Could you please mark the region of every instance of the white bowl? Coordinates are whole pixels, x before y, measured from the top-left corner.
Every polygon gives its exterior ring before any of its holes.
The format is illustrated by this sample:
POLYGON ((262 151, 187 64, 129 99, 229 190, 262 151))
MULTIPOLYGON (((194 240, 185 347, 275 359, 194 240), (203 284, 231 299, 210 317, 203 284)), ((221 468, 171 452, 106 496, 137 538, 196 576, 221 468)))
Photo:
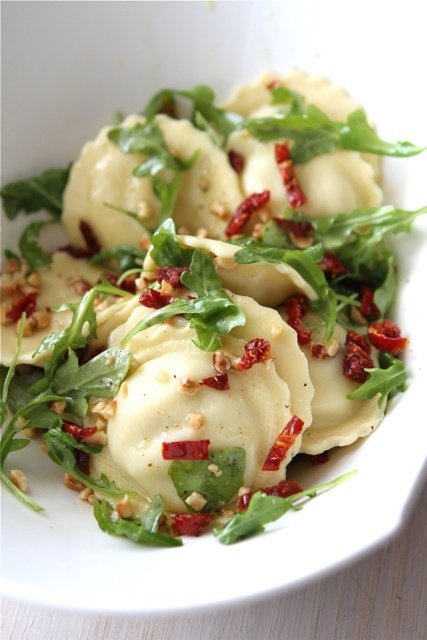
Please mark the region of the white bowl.
MULTIPOLYGON (((221 99, 236 83, 249 81, 265 70, 285 72, 295 67, 326 75, 364 105, 385 139, 408 139, 421 144, 427 142, 423 7, 417 0, 405 4, 365 2, 350 7, 340 1, 301 1, 297 2, 55 2, 49 3, 3 2, 2 183, 30 176, 50 167, 67 165, 118 109, 128 114, 142 109, 149 97, 161 87, 188 88, 200 82, 213 86, 221 99)), ((181 549, 142 548, 101 533, 88 507, 61 485, 61 470, 49 465, 35 447, 23 453, 22 463, 31 482, 31 493, 47 510, 40 515, 29 511, 4 490, 3 495, 3 591, 8 596, 42 606, 109 613, 163 614, 234 602, 296 587, 352 560, 383 542, 400 528, 421 484, 426 445, 423 396, 426 392, 425 288, 426 258, 426 224, 419 219, 412 236, 399 238, 396 244, 400 257, 401 291, 396 318, 412 341, 405 357, 411 378, 409 390, 394 399, 382 424, 371 437, 337 453, 328 465, 304 470, 304 484, 329 479, 354 468, 359 473, 348 482, 271 526, 266 534, 226 548, 210 536, 187 540, 181 549)), ((406 160, 384 161, 385 201, 408 208, 425 206, 426 155, 406 160)), ((21 223, 4 225, 4 246, 12 244, 21 223)))

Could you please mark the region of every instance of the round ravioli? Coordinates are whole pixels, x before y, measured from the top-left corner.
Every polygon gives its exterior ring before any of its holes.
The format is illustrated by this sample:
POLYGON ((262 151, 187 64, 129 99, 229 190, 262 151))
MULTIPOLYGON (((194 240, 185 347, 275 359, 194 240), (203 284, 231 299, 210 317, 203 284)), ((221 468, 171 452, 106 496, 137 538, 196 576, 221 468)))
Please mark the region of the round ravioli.
MULTIPOLYGON (((295 165, 294 170, 307 201, 299 210, 305 215, 313 218, 349 212, 355 208, 380 206, 382 199, 382 192, 375 180, 374 171, 371 164, 362 158, 359 153, 352 151, 338 151, 320 155, 303 164, 295 165)), ((253 138, 245 130, 231 135, 227 146, 244 156, 244 166, 241 176, 243 192, 248 195, 268 189, 270 193, 269 210, 273 216, 281 216, 289 205, 285 188, 275 159, 274 142, 261 142, 253 138)))
MULTIPOLYGON (((63 221, 72 243, 78 246, 84 246, 84 240, 79 227, 82 219, 89 225, 103 248, 124 244, 137 245, 144 240, 146 234, 137 220, 107 205, 136 213, 147 228, 156 228, 160 218, 160 204, 153 191, 151 177, 136 177, 132 175, 133 169, 144 160, 144 155, 137 153, 124 154, 108 137, 111 127, 104 127, 95 140, 87 143, 73 166, 64 195, 63 221)), ((179 192, 172 215, 178 228, 183 227, 190 233, 195 233, 202 229, 210 236, 223 237, 228 218, 243 198, 237 175, 229 164, 227 155, 212 142, 208 134, 195 128, 189 121, 172 119, 164 115, 157 115, 155 121, 163 135, 167 147, 178 159, 187 160, 197 153, 193 166, 181 173, 179 192)), ((143 116, 131 115, 123 122, 122 127, 129 128, 145 122, 143 116)))
MULTIPOLYGON (((237 294, 251 297, 260 304, 271 307, 279 306, 287 297, 296 293, 303 293, 311 299, 316 299, 316 294, 295 269, 285 264, 274 264, 266 262, 259 262, 251 264, 238 264, 233 258, 239 247, 226 242, 191 236, 178 236, 179 243, 183 247, 201 250, 212 254, 215 267, 224 287, 237 294)), ((144 273, 147 278, 151 278, 156 266, 149 253, 144 262, 144 273)))
MULTIPOLYGON (((350 113, 362 107, 353 99, 344 88, 335 85, 322 75, 312 75, 301 70, 296 69, 283 76, 271 73, 266 73, 260 76, 257 81, 237 87, 228 101, 221 106, 226 109, 240 114, 247 118, 273 117, 281 112, 283 105, 271 105, 272 96, 270 87, 277 86, 283 86, 300 95, 305 99, 306 103, 315 105, 335 121, 344 122, 350 113)), ((372 165, 376 182, 380 180, 381 161, 379 156, 370 154, 362 154, 363 158, 372 165)))
MULTIPOLYGON (((37 293, 35 310, 28 319, 17 364, 41 365, 49 352, 32 357, 43 339, 52 332, 59 332, 66 328, 70 322, 72 316, 69 310, 51 313, 54 308, 64 303, 78 302, 86 289, 91 287, 99 278, 99 270, 84 260, 73 258, 65 252, 58 252, 53 255, 51 264, 40 268, 25 281, 23 276, 19 274, 6 274, 2 276, 2 319, 11 307, 31 291, 37 293)), ((17 348, 17 327, 16 322, 5 324, 3 320, 1 347, 1 365, 10 366, 17 348)))
MULTIPOLYGON (((102 453, 92 458, 92 473, 106 472, 118 482, 127 480, 148 500, 157 492, 163 496, 167 509, 182 511, 184 507, 168 474, 170 462, 162 458, 162 442, 210 440, 210 451, 216 452, 228 447, 243 447, 246 461, 243 483, 247 487, 271 486, 284 478, 286 465, 299 450, 302 435, 297 436, 278 471, 262 471, 261 467, 276 439, 293 414, 297 414, 308 427, 311 419, 310 403, 313 391, 309 380, 306 359, 298 347, 294 333, 274 310, 264 308, 249 298, 233 296, 233 300, 241 307, 247 318, 246 326, 234 330, 223 339, 223 354, 232 359, 243 355, 245 342, 260 336, 271 343, 271 359, 254 365, 249 370, 239 371, 232 367, 228 373, 229 390, 220 390, 199 384, 203 380, 218 374, 213 365, 213 354, 199 349, 193 343, 195 333, 184 319, 178 317, 167 323, 156 325, 135 335, 125 347, 134 354, 134 363, 116 398, 116 410, 108 425, 108 442, 102 453)), ((128 320, 111 334, 109 345, 117 345, 137 322, 152 312, 140 306, 134 309, 128 320)))
MULTIPOLYGON (((383 413, 378 406, 378 395, 371 399, 361 400, 351 400, 346 397, 361 385, 350 380, 343 375, 343 347, 347 332, 337 324, 334 331, 334 339, 339 343, 339 348, 335 356, 322 359, 316 358, 311 355, 309 345, 302 347, 308 362, 310 377, 314 387, 314 395, 312 403, 312 422, 310 427, 304 431, 301 452, 315 455, 337 446, 345 446, 351 444, 359 438, 369 435, 378 425, 383 417, 383 413)), ((305 319, 307 326, 319 324, 319 317, 309 312, 305 319)), ((312 336, 314 341, 322 338, 320 329, 313 329, 312 336)), ((374 362, 377 367, 377 355, 373 353, 374 362)))

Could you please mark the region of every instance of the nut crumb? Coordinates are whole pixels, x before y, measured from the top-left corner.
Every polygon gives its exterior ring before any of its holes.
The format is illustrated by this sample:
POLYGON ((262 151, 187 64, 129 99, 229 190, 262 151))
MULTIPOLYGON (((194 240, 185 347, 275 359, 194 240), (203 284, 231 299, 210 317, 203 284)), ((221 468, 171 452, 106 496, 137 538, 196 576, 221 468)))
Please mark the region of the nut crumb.
POLYGON ((192 492, 185 501, 185 503, 191 507, 196 511, 201 511, 205 505, 206 505, 207 501, 200 493, 196 492, 192 492))
POLYGON ((222 472, 216 464, 213 463, 209 465, 207 467, 210 472, 217 477, 220 477, 222 474, 222 472))
POLYGON ((191 413, 189 414, 188 414, 186 419, 189 424, 193 429, 197 430, 201 429, 205 422, 205 419, 203 415, 199 413, 191 413))
POLYGON ((9 479, 18 489, 24 493, 26 493, 28 489, 28 485, 26 476, 21 470, 17 469, 12 469, 9 474, 9 479))
POLYGON ((65 473, 63 478, 63 482, 66 487, 74 491, 76 491, 81 492, 85 487, 86 486, 82 483, 76 478, 70 474, 69 473, 65 473))
POLYGON ((189 395, 193 395, 198 392, 200 388, 199 384, 195 381, 188 378, 182 378, 179 389, 180 392, 189 395))

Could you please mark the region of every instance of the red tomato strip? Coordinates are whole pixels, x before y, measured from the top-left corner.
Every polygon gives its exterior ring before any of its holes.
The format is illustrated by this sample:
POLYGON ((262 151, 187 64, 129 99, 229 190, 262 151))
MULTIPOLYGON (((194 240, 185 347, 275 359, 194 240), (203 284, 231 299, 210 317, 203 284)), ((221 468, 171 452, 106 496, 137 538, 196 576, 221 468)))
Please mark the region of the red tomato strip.
POLYGON ((319 263, 319 267, 324 271, 326 275, 332 278, 342 275, 346 274, 348 271, 345 265, 342 260, 335 255, 325 250, 324 256, 321 262, 319 263))
POLYGON ((18 299, 13 305, 5 314, 6 319, 14 322, 18 321, 23 313, 25 313, 28 318, 34 311, 36 307, 38 292, 31 292, 18 299))
POLYGON ((253 213, 261 208, 270 201, 270 191, 266 190, 259 193, 254 193, 243 200, 233 215, 225 231, 226 237, 231 237, 240 233, 245 224, 249 221, 253 213))
POLYGON ((156 280, 160 283, 164 281, 168 282, 173 288, 177 288, 182 286, 180 279, 182 273, 189 270, 188 267, 158 267, 155 272, 155 276, 156 280))
POLYGON ((275 471, 279 470, 281 464, 285 458, 288 451, 294 443, 297 437, 302 431, 304 423, 300 418, 294 415, 287 424, 278 436, 275 442, 267 456, 262 466, 262 471, 275 471))
POLYGON ((210 439, 203 439, 205 440, 189 441, 162 442, 162 455, 164 460, 205 460, 209 459, 208 450, 210 443, 210 439))
POLYGON ((76 441, 81 441, 95 434, 98 430, 96 426, 90 427, 81 427, 75 424, 70 422, 64 421, 62 425, 62 430, 72 436, 76 441))
POLYGON ((290 220, 283 218, 277 217, 273 217, 276 224, 285 230, 292 233, 295 237, 302 238, 310 237, 314 229, 312 223, 294 220, 290 220))
POLYGON ((228 158, 230 165, 234 170, 235 172, 239 174, 243 171, 244 165, 244 160, 243 156, 239 153, 231 149, 228 153, 228 158))
POLYGON ((268 495, 272 495, 285 498, 296 493, 303 490, 299 484, 292 480, 284 480, 275 485, 264 488, 256 489, 255 491, 244 494, 237 499, 236 504, 236 510, 240 512, 246 510, 254 493, 258 492, 262 492, 268 495))
POLYGON ((240 362, 235 369, 240 370, 248 370, 255 364, 263 362, 270 358, 271 350, 271 346, 269 342, 262 338, 256 338, 244 344, 244 354, 240 362))
POLYGON ((212 518, 212 514, 208 513, 175 513, 170 516, 171 528, 171 533, 174 535, 178 535, 199 536, 201 533, 203 528, 209 524, 212 518))
POLYGON ((288 298, 285 304, 288 318, 287 323, 296 331, 299 345, 309 344, 311 338, 311 331, 303 327, 303 319, 309 308, 307 296, 302 295, 296 295, 288 298))
POLYGON ((360 290, 361 304, 359 310, 362 316, 367 319, 371 320, 379 318, 381 314, 380 311, 374 301, 374 290, 367 285, 363 284, 360 286, 360 290))
POLYGON ((368 327, 368 335, 370 340, 374 347, 381 351, 388 351, 394 356, 396 356, 404 350, 409 342, 407 338, 402 337, 400 328, 392 321, 386 319, 377 323, 371 323, 368 327))
POLYGON ((217 390, 229 390, 228 373, 223 373, 225 374, 220 374, 202 379, 199 381, 199 385, 206 386, 210 387, 217 390))
POLYGON ((364 370, 367 368, 372 368, 374 364, 370 356, 370 347, 365 338, 356 332, 348 330, 344 347, 343 368, 343 372, 344 376, 353 381, 361 383, 365 382, 370 374, 364 370))
POLYGON ((139 297, 139 303, 146 307, 150 308, 159 309, 166 306, 176 299, 173 296, 165 295, 154 289, 146 289, 139 297))
POLYGON ((307 200, 305 195, 300 185, 297 177, 294 171, 293 164, 288 144, 286 143, 275 144, 275 158, 278 165, 280 174, 287 193, 289 203, 292 208, 297 209, 304 205, 307 200))

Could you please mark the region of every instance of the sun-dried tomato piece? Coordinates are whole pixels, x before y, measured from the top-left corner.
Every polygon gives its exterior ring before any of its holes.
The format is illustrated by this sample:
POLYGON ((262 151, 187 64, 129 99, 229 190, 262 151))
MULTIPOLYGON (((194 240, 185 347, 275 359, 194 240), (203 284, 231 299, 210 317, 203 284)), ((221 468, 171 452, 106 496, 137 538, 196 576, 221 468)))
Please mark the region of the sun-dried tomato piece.
POLYGON ((91 436, 95 434, 98 430, 96 426, 90 427, 81 427, 73 423, 66 421, 64 421, 62 425, 62 430, 66 433, 70 434, 74 439, 78 441, 82 441, 91 436))
POLYGON ((240 371, 250 369, 254 364, 261 363, 270 358, 271 352, 271 346, 269 342, 262 338, 256 338, 244 344, 244 354, 240 362, 235 368, 240 371))
POLYGON ((365 337, 361 335, 355 331, 349 330, 346 335, 345 345, 352 343, 357 345, 364 351, 369 355, 371 352, 371 347, 365 337))
POLYGON ((212 514, 208 513, 176 513, 169 516, 171 525, 171 533, 174 535, 178 535, 199 536, 204 528, 212 521, 212 514))
POLYGON ((136 293, 136 281, 138 278, 138 274, 131 274, 119 282, 119 276, 110 273, 104 272, 104 276, 107 281, 114 286, 134 294, 136 293))
POLYGON ((307 200, 294 171, 293 164, 288 144, 286 143, 275 143, 275 158, 278 165, 280 174, 287 193, 288 201, 292 208, 297 209, 304 205, 307 200))
POLYGON ((275 471, 279 470, 281 464, 285 458, 287 453, 294 443, 296 439, 303 429, 304 423, 298 416, 294 415, 289 421, 277 437, 275 442, 269 452, 262 466, 262 471, 275 471))
POLYGON ((311 331, 303 327, 303 319, 309 308, 307 296, 302 295, 296 295, 288 298, 285 303, 287 315, 287 323, 296 331, 299 345, 309 344, 311 338, 311 331))
POLYGON ((324 272, 328 277, 334 278, 345 274, 349 271, 342 260, 335 255, 330 252, 325 251, 323 259, 319 262, 319 266, 324 272))
POLYGON ((397 324, 389 320, 386 319, 377 323, 371 323, 368 327, 368 335, 370 340, 374 347, 381 351, 388 351, 394 356, 396 356, 404 350, 409 342, 407 338, 401 336, 401 331, 397 324))
POLYGON ((206 386, 210 387, 217 390, 229 390, 228 373, 224 373, 202 379, 199 381, 199 385, 206 386))
POLYGON ((38 292, 31 292, 24 295, 15 302, 10 309, 6 312, 5 316, 8 321, 14 322, 18 321, 23 313, 25 312, 27 318, 34 312, 37 302, 38 292))
POLYGON ((329 461, 329 455, 328 451, 324 451, 324 452, 317 454, 305 454, 308 460, 315 466, 319 465, 324 464, 329 461))
POLYGON ((70 244, 61 247, 57 250, 66 252, 73 257, 78 258, 87 258, 92 256, 99 252, 101 248, 101 246, 97 239, 91 226, 83 220, 80 220, 79 225, 79 229, 82 235, 86 245, 86 248, 76 247, 70 244))
POLYGON ((74 453, 75 458, 77 466, 81 471, 87 475, 91 474, 90 473, 90 454, 87 453, 78 449, 74 449, 73 453, 74 453))
POLYGON ((361 383, 365 382, 369 376, 369 374, 365 369, 374 367, 373 361, 369 355, 360 345, 355 342, 350 342, 345 345, 343 363, 343 372, 344 376, 353 381, 361 383))
POLYGON ((268 487, 257 489, 255 491, 244 494, 237 499, 236 504, 236 510, 240 512, 246 510, 254 493, 262 492, 268 495, 272 495, 284 498, 288 497, 304 489, 296 482, 292 480, 284 480, 275 485, 268 487))
POLYGON ((164 281, 168 282, 173 288, 177 288, 182 286, 180 279, 182 273, 189 270, 188 267, 158 267, 155 272, 155 279, 160 283, 164 281))
POLYGON ((244 157, 239 153, 231 149, 228 153, 228 158, 230 165, 234 170, 235 172, 239 174, 243 171, 244 165, 244 157))
POLYGON ((254 212, 260 209, 268 203, 270 199, 270 190, 266 190, 259 193, 254 193, 247 197, 243 201, 236 210, 231 219, 225 231, 226 237, 231 237, 241 232, 242 229, 249 220, 254 212))
POLYGON ((146 289, 139 297, 139 303, 146 307, 150 308, 159 309, 166 306, 176 299, 172 296, 166 295, 154 289, 146 289))
POLYGON ((210 443, 210 439, 202 439, 204 440, 164 442, 162 444, 162 455, 164 460, 205 460, 209 459, 208 450, 210 443))
POLYGON ((363 317, 369 320, 373 320, 380 317, 381 313, 374 301, 374 290, 366 284, 362 284, 360 287, 360 294, 361 302, 359 310, 363 317))
POLYGON ((309 222, 293 220, 277 217, 272 218, 276 224, 288 232, 292 233, 296 237, 301 238, 305 238, 310 237, 314 230, 314 226, 309 222))

